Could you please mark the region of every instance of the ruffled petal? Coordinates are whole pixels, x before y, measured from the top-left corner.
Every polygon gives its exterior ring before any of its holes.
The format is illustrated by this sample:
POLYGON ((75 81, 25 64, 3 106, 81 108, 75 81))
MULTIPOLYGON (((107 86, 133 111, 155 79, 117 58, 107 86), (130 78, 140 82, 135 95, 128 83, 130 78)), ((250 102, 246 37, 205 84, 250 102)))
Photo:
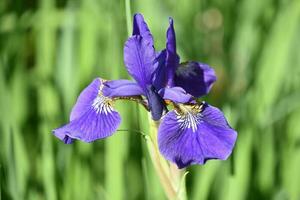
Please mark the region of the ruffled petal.
POLYGON ((186 91, 180 87, 173 87, 171 88, 164 88, 159 91, 159 93, 162 97, 162 98, 166 100, 170 100, 174 102, 175 103, 187 103, 193 101, 193 97, 190 94, 186 93, 186 91))
POLYGON ((128 80, 113 80, 111 81, 107 81, 104 83, 105 87, 103 87, 103 94, 107 97, 122 97, 135 96, 144 95, 144 91, 142 89, 136 82, 128 80))
POLYGON ((137 13, 137 14, 134 15, 133 24, 133 34, 131 35, 139 35, 149 42, 152 46, 153 44, 153 38, 151 33, 144 19, 142 14, 137 13))
POLYGON ((185 91, 194 96, 197 97, 203 96, 209 92, 213 84, 216 80, 215 72, 214 71, 209 65, 197 62, 193 62, 192 61, 180 64, 176 71, 175 78, 175 85, 183 88, 185 91))
POLYGON ((201 108, 190 107, 181 113, 174 111, 168 113, 163 119, 159 128, 158 135, 158 139, 159 149, 165 158, 177 164, 178 168, 182 168, 194 164, 203 164, 210 159, 215 159, 226 160, 232 152, 238 133, 229 126, 222 112, 218 109, 207 104, 203 104, 201 108))
POLYGON ((137 35, 131 37, 126 41, 124 49, 124 62, 126 66, 128 72, 137 82, 144 91, 148 90, 147 89, 147 86, 152 84, 152 75, 155 69, 154 63, 155 61, 155 52, 154 48, 149 41, 145 40, 141 36, 137 35))
POLYGON ((179 64, 179 56, 177 55, 176 48, 176 39, 174 27, 172 18, 170 18, 169 21, 169 27, 167 31, 167 35, 166 52, 166 66, 167 80, 167 84, 169 87, 173 87, 174 85, 174 79, 175 71, 179 64))
POLYGON ((72 144, 74 141, 75 140, 67 135, 66 134, 65 132, 58 128, 59 129, 56 129, 52 131, 55 136, 61 140, 66 144, 72 144))

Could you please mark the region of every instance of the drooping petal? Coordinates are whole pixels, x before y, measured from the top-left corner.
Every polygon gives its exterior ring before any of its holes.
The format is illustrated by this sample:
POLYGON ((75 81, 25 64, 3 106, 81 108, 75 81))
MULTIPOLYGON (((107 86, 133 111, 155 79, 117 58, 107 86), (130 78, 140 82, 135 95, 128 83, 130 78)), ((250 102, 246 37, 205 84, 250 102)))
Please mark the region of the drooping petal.
POLYGON ((64 131, 60 131, 59 129, 56 129, 52 131, 55 136, 61 140, 66 144, 72 144, 74 141, 75 140, 67 135, 66 134, 64 131))
POLYGON ((113 134, 116 130, 121 120, 120 115, 115 111, 111 105, 112 101, 110 98, 103 95, 102 90, 104 86, 103 81, 99 78, 93 80, 93 82, 84 89, 79 96, 75 105, 72 110, 70 117, 70 122, 62 127, 53 130, 53 134, 67 144, 72 143, 74 139, 78 139, 87 142, 91 142, 95 140, 107 137, 113 134))
POLYGON ((189 165, 196 164, 203 164, 210 159, 217 159, 226 160, 232 152, 238 133, 229 126, 222 112, 218 109, 207 104, 203 104, 201 108, 190 107, 181 113, 174 111, 168 113, 163 119, 159 128, 158 135, 158 139, 159 149, 165 158, 177 164, 178 168, 183 168, 189 165))
POLYGON ((124 49, 124 62, 126 66, 128 73, 135 79, 142 89, 146 92, 147 88, 147 86, 152 84, 152 75, 155 69, 154 63, 155 61, 155 52, 154 48, 149 41, 145 40, 141 36, 137 35, 131 37, 126 41, 124 49))
POLYGON ((103 110, 96 111, 96 108, 90 108, 86 113, 79 118, 75 119, 68 124, 53 131, 54 135, 61 139, 66 143, 66 138, 76 139, 81 140, 85 142, 92 142, 98 139, 102 139, 112 135, 117 129, 121 121, 120 115, 115 111, 110 108, 103 108, 103 110))
POLYGON ((169 21, 169 27, 167 31, 167 35, 166 52, 166 66, 167 80, 167 84, 169 87, 173 87, 174 85, 174 79, 175 71, 179 64, 179 56, 177 55, 176 48, 176 39, 174 27, 172 18, 170 18, 169 21))
POLYGON ((170 100, 174 102, 175 103, 187 103, 193 101, 193 97, 190 94, 186 93, 186 91, 180 87, 173 87, 171 88, 162 88, 159 92, 159 93, 162 97, 162 98, 166 100, 170 100))
POLYGON ((156 121, 160 119, 162 115, 164 108, 165 108, 164 101, 160 95, 158 94, 153 86, 149 86, 148 89, 147 93, 147 97, 149 105, 149 107, 152 117, 152 119, 156 121))
POLYGON ((104 83, 105 87, 103 87, 103 94, 107 97, 122 97, 135 96, 144 95, 144 91, 142 89, 136 82, 128 80, 113 80, 111 81, 107 81, 104 83))
POLYGON ((142 14, 137 13, 137 14, 134 15, 133 24, 133 34, 131 35, 139 35, 149 42, 152 46, 153 44, 153 38, 151 33, 144 19, 142 14))
POLYGON ((197 62, 193 62, 192 61, 180 64, 176 71, 175 78, 175 85, 183 88, 185 91, 194 96, 197 97, 203 96, 209 92, 213 84, 216 80, 215 72, 214 71, 209 65, 197 62))

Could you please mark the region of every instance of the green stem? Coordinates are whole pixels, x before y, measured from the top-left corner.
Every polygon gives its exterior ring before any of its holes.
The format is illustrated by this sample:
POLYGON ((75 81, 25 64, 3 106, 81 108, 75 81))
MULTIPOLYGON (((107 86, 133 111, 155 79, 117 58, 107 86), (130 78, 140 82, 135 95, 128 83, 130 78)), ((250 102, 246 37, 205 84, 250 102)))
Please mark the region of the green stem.
MULTIPOLYGON (((185 170, 179 170, 176 165, 167 162, 162 156, 159 151, 158 147, 157 138, 157 134, 159 123, 152 120, 151 116, 149 115, 150 134, 147 136, 145 136, 149 153, 156 172, 158 175, 161 183, 165 192, 165 193, 169 200, 186 200, 185 185, 185 174, 186 176, 185 170)), ((130 37, 132 28, 131 19, 131 13, 130 0, 125 0, 126 20, 127 29, 128 37, 130 37)), ((137 108, 137 112, 139 108, 137 105, 136 110, 137 108)))
POLYGON ((185 186, 185 174, 186 176, 185 170, 179 170, 176 165, 167 162, 162 156, 159 151, 158 147, 157 138, 157 134, 159 123, 152 120, 150 114, 149 117, 150 133, 149 135, 146 139, 149 152, 151 159, 151 160, 158 175, 166 195, 170 200, 184 200, 186 199, 185 186))

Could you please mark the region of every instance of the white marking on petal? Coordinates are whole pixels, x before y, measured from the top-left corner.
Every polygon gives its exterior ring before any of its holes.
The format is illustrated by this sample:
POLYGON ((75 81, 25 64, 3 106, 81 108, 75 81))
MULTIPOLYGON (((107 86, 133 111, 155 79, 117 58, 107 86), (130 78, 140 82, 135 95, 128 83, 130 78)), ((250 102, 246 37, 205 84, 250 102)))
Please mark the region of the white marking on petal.
POLYGON ((186 108, 184 113, 180 113, 176 111, 175 111, 177 115, 177 121, 180 125, 180 128, 183 129, 192 129, 193 132, 196 132, 198 124, 201 123, 202 117, 201 111, 198 107, 197 109, 193 108, 186 108))
POLYGON ((98 113, 104 113, 106 116, 109 112, 110 113, 114 110, 112 106, 111 105, 111 101, 113 101, 109 98, 104 96, 100 90, 99 91, 99 92, 97 96, 94 100, 92 104, 92 106, 98 115, 98 113))

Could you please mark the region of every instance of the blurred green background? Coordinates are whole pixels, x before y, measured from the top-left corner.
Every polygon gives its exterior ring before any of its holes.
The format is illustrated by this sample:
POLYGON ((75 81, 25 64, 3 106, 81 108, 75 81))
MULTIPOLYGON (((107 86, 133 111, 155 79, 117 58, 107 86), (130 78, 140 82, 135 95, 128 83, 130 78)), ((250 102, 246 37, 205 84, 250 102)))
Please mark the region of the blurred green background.
MULTIPOLYGON (((51 134, 51 130, 67 122, 70 111, 80 91, 94 78, 99 76, 107 79, 128 78, 123 62, 123 46, 132 23, 126 25, 126 2, 113 0, 0 0, 0 200, 19 200, 25 199, 40 200, 77 200, 102 199, 106 200, 133 199, 159 200, 165 198, 163 191, 149 159, 143 138, 137 133, 129 130, 140 130, 147 133, 148 127, 145 112, 133 103, 127 104, 119 103, 118 108, 124 118, 120 129, 130 131, 120 131, 110 138, 89 144, 78 141, 71 145, 65 145, 51 134)), ((189 60, 197 60, 210 64, 217 72, 218 80, 211 92, 205 99, 211 104, 222 108, 231 125, 238 130, 239 135, 233 157, 226 161, 209 161, 205 166, 194 166, 187 169, 191 172, 187 175, 187 190, 189 199, 198 200, 212 199, 223 200, 261 199, 288 200, 300 200, 300 0, 294 0, 151 0, 126 0, 131 6, 131 13, 142 12, 154 36, 157 50, 164 48, 169 15, 174 18, 177 35, 178 49, 182 61, 189 60)))

